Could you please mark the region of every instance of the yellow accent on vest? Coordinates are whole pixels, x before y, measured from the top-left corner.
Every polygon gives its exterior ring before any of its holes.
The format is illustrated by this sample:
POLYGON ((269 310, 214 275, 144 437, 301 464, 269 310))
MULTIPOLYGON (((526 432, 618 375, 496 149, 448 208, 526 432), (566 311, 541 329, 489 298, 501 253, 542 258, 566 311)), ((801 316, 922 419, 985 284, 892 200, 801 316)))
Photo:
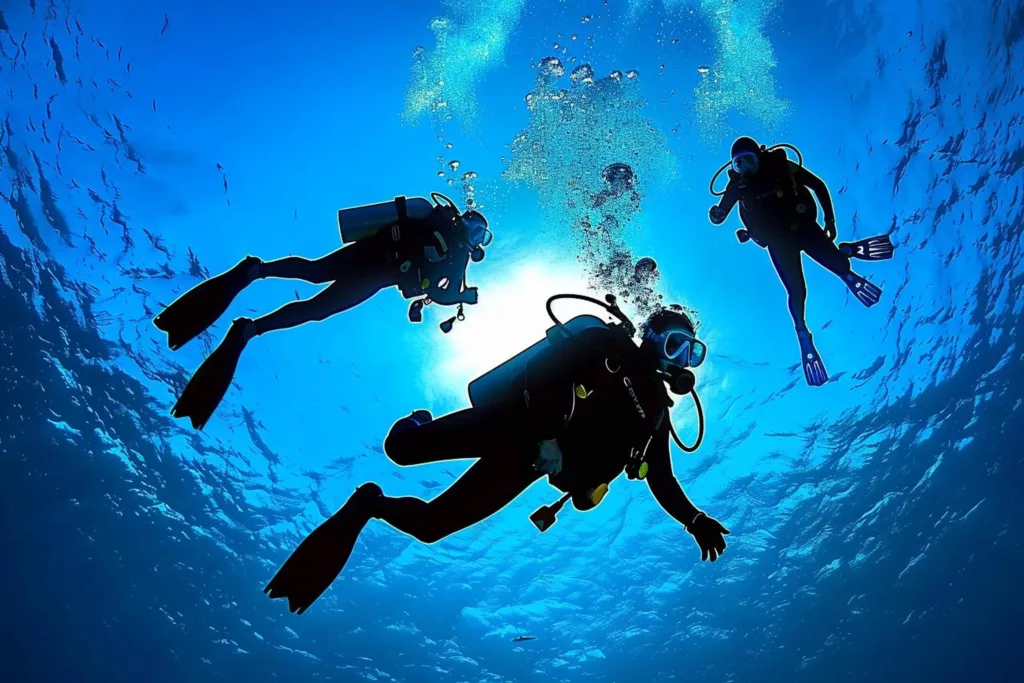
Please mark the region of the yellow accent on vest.
POLYGON ((642 480, 645 478, 648 472, 649 466, 647 462, 643 462, 640 466, 638 472, 638 478, 642 480))
POLYGON ((601 484, 589 492, 589 497, 592 503, 596 505, 600 503, 608 492, 609 488, 607 484, 601 484))
POLYGON ((575 392, 577 396, 581 399, 585 399, 593 392, 588 392, 582 384, 577 384, 575 387, 575 392))
POLYGON ((421 286, 424 290, 430 286, 430 279, 428 278, 424 278, 421 282, 421 286))

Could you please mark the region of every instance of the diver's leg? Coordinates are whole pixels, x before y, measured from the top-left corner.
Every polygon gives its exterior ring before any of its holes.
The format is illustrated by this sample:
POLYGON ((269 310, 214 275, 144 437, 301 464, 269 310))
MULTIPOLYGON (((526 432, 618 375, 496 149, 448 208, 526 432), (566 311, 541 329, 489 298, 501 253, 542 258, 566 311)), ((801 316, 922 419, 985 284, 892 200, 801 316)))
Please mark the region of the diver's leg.
POLYGON ((520 450, 507 442, 493 440, 479 445, 493 451, 474 464, 454 483, 436 498, 428 502, 414 497, 389 498, 385 497, 376 498, 373 516, 386 522, 395 528, 425 543, 433 543, 488 518, 506 506, 543 475, 526 464, 528 459, 520 450))
POLYGON ((381 290, 395 284, 380 255, 354 248, 360 245, 352 245, 338 250, 316 261, 308 261, 294 257, 265 264, 261 269, 261 276, 278 277, 294 277, 314 282, 334 280, 331 284, 309 299, 291 302, 267 315, 255 320, 257 334, 293 327, 309 322, 317 322, 352 308, 367 300, 381 290), (273 266, 268 273, 267 266, 273 266))
POLYGON ((259 267, 259 278, 275 278, 303 280, 315 284, 321 284, 338 279, 340 273, 359 272, 367 267, 367 251, 354 244, 345 246, 317 259, 308 259, 303 257, 291 256, 261 263, 259 267))
POLYGON ((496 441, 521 443, 514 433, 515 416, 499 410, 470 408, 445 415, 425 424, 418 424, 410 417, 401 418, 393 425, 384 443, 385 454, 395 463, 401 466, 409 466, 435 462, 484 457, 489 443, 496 441))
POLYGON ((851 261, 824 232, 817 224, 811 224, 804 230, 805 238, 803 249, 812 259, 834 274, 842 278, 851 272, 851 261))
POLYGON ((797 331, 806 331, 805 314, 806 292, 806 286, 802 264, 802 254, 798 246, 786 245, 769 245, 769 254, 778 275, 788 294, 788 307, 797 331))

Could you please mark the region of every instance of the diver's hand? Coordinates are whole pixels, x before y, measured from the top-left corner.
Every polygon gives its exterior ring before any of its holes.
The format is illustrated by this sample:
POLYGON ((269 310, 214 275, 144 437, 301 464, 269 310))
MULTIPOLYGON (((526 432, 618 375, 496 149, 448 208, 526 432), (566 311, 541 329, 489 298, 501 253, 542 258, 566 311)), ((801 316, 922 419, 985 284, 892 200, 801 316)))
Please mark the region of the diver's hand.
POLYGON ((738 229, 736 233, 737 240, 742 244, 750 241, 751 237, 749 231, 745 229, 738 229))
POLYGON ((826 221, 824 229, 826 235, 831 241, 835 241, 837 238, 837 228, 834 219, 826 221))
POLYGON ((546 440, 539 443, 539 455, 534 465, 535 469, 549 475, 556 475, 560 473, 562 469, 562 454, 556 440, 546 440))
POLYGON ((727 546, 724 536, 731 534, 721 523, 699 511, 691 523, 685 526, 686 531, 691 534, 700 548, 702 555, 702 562, 710 559, 713 563, 723 554, 727 546))
POLYGON ((709 219, 712 224, 717 225, 721 225, 726 220, 727 214, 724 209, 717 205, 714 205, 709 210, 709 219))

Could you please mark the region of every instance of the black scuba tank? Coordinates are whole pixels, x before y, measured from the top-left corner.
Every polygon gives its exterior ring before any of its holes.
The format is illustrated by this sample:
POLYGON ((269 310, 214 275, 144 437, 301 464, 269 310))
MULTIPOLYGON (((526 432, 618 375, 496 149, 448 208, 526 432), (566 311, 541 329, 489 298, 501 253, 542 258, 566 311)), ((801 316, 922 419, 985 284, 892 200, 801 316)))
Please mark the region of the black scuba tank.
POLYGON ((489 407, 522 399, 522 388, 514 383, 524 373, 530 360, 548 346, 562 341, 573 335, 588 329, 609 326, 597 316, 585 315, 575 317, 562 325, 554 325, 547 330, 544 338, 485 374, 472 381, 468 386, 469 399, 474 407, 489 407))
POLYGON ((348 244, 362 240, 377 234, 383 229, 398 224, 407 217, 417 219, 423 219, 429 216, 435 205, 430 200, 420 197, 408 198, 400 196, 390 201, 341 209, 338 213, 338 220, 342 243, 348 244))

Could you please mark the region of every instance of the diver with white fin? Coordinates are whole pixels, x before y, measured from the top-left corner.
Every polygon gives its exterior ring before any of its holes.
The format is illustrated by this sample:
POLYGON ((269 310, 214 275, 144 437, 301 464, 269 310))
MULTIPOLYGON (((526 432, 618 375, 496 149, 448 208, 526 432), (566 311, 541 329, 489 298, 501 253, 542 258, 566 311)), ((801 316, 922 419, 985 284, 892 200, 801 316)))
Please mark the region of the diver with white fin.
POLYGON ((414 299, 409 309, 409 321, 420 323, 424 304, 458 305, 458 315, 441 323, 442 332, 449 332, 455 320, 463 318, 462 304, 477 304, 478 290, 465 284, 469 261, 480 262, 493 236, 483 215, 473 209, 462 213, 450 199, 436 192, 430 199, 398 197, 391 201, 340 210, 338 216, 343 247, 316 260, 293 256, 267 262, 250 255, 231 269, 192 288, 157 315, 153 325, 167 333, 169 347, 175 351, 213 325, 242 291, 257 279, 274 278, 294 279, 327 286, 309 299, 291 302, 260 318, 236 318, 222 341, 195 372, 171 411, 176 418, 189 417, 195 429, 203 429, 226 394, 244 347, 255 336, 329 318, 361 304, 385 288, 397 286, 407 299, 414 299))
POLYGON ((735 233, 740 243, 752 241, 767 250, 778 275, 788 294, 788 304, 801 348, 801 362, 807 383, 818 387, 828 382, 828 375, 805 321, 806 284, 802 262, 802 253, 806 252, 811 258, 842 279, 856 299, 867 308, 880 302, 882 289, 851 270, 851 258, 869 261, 889 260, 894 256, 894 246, 887 234, 836 245, 837 231, 832 201, 826 184, 803 166, 802 154, 792 145, 781 144, 768 148, 747 137, 739 137, 732 145, 731 160, 717 171, 711 182, 711 193, 722 200, 709 210, 709 219, 715 225, 722 224, 737 203, 744 228, 735 233), (720 174, 727 169, 729 181, 724 191, 716 192, 713 185, 720 174), (812 192, 817 196, 825 218, 824 228, 817 221, 817 207, 812 192), (785 148, 796 150, 799 164, 789 160, 785 148))
POLYGON ((548 300, 548 312, 555 323, 540 341, 468 385, 472 407, 433 419, 429 411, 419 410, 395 422, 383 445, 386 455, 400 467, 468 458, 475 461, 458 480, 432 500, 386 496, 374 482, 361 485, 338 512, 315 529, 288 558, 264 590, 270 597, 287 599, 290 611, 301 614, 322 595, 342 571, 365 525, 377 518, 424 543, 433 543, 495 515, 545 475, 552 486, 566 494, 555 505, 539 508, 530 519, 541 533, 553 526, 556 512, 570 499, 578 510, 589 510, 601 503, 614 479, 625 473, 628 479, 645 481, 658 504, 694 538, 703 560, 715 562, 725 551, 727 528, 691 503, 673 472, 669 436, 688 453, 697 449, 704 437, 704 421, 692 370, 703 363, 707 351, 689 318, 676 307, 658 311, 647 320, 639 346, 633 339, 635 328, 608 295, 608 304, 581 295, 558 295, 548 300), (698 412, 698 438, 691 447, 681 441, 672 426, 669 411, 673 403, 666 388, 678 395, 691 395, 698 412), (602 306, 621 322, 609 324, 594 315, 581 315, 562 324, 551 309, 554 300, 580 299, 602 306))

